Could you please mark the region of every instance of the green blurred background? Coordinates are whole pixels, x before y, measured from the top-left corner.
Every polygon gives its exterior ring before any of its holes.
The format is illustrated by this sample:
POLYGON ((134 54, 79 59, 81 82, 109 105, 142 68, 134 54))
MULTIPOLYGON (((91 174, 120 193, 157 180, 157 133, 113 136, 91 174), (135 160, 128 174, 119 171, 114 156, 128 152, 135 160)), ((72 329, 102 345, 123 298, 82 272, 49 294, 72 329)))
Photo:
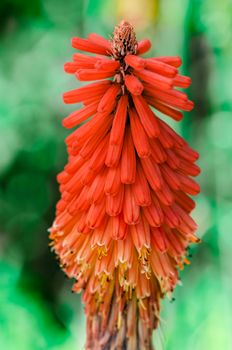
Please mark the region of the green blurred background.
POLYGON ((182 274, 183 287, 178 286, 174 294, 176 302, 163 302, 162 325, 154 337, 157 349, 174 350, 228 350, 232 349, 232 270, 231 260, 232 242, 231 238, 232 224, 232 71, 232 4, 231 0, 82 0, 0 0, 0 176, 1 180, 0 201, 0 349, 11 350, 82 350, 85 339, 85 323, 80 296, 71 294, 71 282, 65 278, 48 246, 47 229, 53 221, 55 204, 59 196, 56 175, 67 161, 64 140, 67 133, 61 126, 61 119, 75 107, 64 106, 60 94, 79 85, 74 78, 63 73, 63 62, 70 60, 73 51, 70 44, 70 37, 77 35, 84 36, 93 31, 108 37, 114 27, 122 18, 131 20, 137 28, 138 38, 147 37, 153 42, 153 55, 181 55, 184 60, 183 73, 189 74, 194 80, 189 92, 196 104, 195 112, 186 116, 182 123, 174 126, 202 154, 199 163, 202 168, 202 174, 199 178, 202 190, 194 216, 199 224, 199 235, 203 240, 203 244, 192 248, 192 264, 182 274))

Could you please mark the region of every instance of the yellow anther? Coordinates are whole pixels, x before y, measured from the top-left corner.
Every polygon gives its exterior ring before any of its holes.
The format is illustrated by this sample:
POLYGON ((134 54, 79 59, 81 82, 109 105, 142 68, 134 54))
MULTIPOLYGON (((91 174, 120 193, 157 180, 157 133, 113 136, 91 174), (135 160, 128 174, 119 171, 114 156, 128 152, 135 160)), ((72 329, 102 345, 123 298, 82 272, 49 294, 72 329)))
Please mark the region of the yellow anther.
POLYGON ((100 246, 97 248, 98 257, 99 261, 103 256, 107 256, 107 250, 105 246, 100 246))

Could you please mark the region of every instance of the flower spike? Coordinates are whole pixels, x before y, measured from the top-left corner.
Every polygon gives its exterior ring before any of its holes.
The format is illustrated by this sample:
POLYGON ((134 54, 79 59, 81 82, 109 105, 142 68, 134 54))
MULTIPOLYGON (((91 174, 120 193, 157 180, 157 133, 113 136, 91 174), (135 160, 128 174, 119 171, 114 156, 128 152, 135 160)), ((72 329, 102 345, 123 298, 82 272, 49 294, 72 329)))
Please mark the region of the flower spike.
POLYGON ((147 39, 137 42, 135 31, 130 23, 123 21, 115 29, 111 41, 94 33, 90 34, 87 39, 73 38, 72 45, 75 49, 87 52, 92 54, 74 53, 72 62, 65 63, 65 72, 72 74, 81 81, 95 81, 63 94, 64 102, 68 104, 83 103, 82 107, 72 113, 64 119, 63 126, 67 128, 79 127, 67 137, 66 142, 69 158, 64 170, 56 177, 60 185, 61 198, 56 207, 56 218, 50 230, 50 237, 54 249, 60 260, 60 265, 68 276, 75 279, 73 291, 78 293, 82 291, 87 319, 87 333, 86 350, 103 349, 152 350, 152 333, 159 325, 160 301, 165 295, 170 295, 178 282, 178 269, 189 263, 188 257, 188 246, 199 241, 195 234, 197 227, 190 215, 195 206, 191 196, 199 194, 200 188, 193 178, 201 171, 195 163, 199 155, 164 121, 159 118, 159 112, 179 122, 183 117, 183 111, 191 111, 194 105, 187 95, 176 88, 187 88, 191 83, 191 79, 177 73, 182 61, 179 57, 165 57, 145 58, 140 56, 149 51, 151 44, 147 39))

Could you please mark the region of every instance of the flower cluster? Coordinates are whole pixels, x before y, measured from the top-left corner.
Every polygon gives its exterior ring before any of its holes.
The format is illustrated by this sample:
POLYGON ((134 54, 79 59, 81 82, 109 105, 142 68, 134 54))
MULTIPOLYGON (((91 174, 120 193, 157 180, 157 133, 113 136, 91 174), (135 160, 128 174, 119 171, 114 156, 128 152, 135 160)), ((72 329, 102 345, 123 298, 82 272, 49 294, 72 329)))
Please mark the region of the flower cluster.
POLYGON ((150 40, 137 41, 133 28, 128 22, 123 21, 115 29, 111 40, 107 40, 97 34, 91 33, 87 39, 73 38, 72 47, 95 55, 75 53, 72 61, 64 65, 65 72, 74 74, 79 81, 97 81, 65 93, 64 102, 70 104, 82 103, 83 107, 75 111, 64 119, 63 124, 67 129, 80 126, 67 137, 66 142, 69 156, 68 163, 58 177, 60 185, 61 198, 57 205, 56 218, 50 231, 52 245, 60 260, 61 265, 67 275, 75 280, 73 291, 78 292, 83 291, 83 299, 87 316, 87 338, 86 349, 152 349, 151 338, 152 330, 156 328, 159 321, 160 299, 166 294, 170 294, 178 282, 178 269, 189 263, 187 257, 189 244, 198 241, 195 235, 196 225, 190 215, 195 205, 190 196, 199 194, 199 185, 192 179, 201 171, 195 163, 199 155, 165 122, 156 115, 157 111, 177 121, 183 118, 183 111, 190 111, 194 105, 183 92, 175 88, 187 88, 191 82, 190 78, 177 73, 182 61, 179 57, 164 57, 146 58, 140 57, 151 48, 150 40))

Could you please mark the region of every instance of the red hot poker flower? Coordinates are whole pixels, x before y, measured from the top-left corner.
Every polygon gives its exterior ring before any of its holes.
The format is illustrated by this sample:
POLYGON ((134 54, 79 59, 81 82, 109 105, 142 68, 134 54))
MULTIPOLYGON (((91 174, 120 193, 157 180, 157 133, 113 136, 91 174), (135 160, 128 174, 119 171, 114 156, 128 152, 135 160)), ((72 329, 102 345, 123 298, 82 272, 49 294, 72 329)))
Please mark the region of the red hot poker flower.
POLYGON ((194 107, 187 95, 176 88, 187 88, 191 82, 190 78, 181 75, 177 72, 182 60, 178 57, 144 58, 140 56, 149 50, 151 46, 149 39, 137 42, 133 27, 124 21, 116 27, 111 42, 96 34, 90 34, 87 39, 73 38, 72 43, 74 48, 94 54, 90 56, 78 53, 73 54, 73 61, 65 64, 65 71, 74 75, 81 81, 95 80, 96 82, 65 93, 64 103, 82 103, 83 107, 64 118, 63 125, 68 128, 79 127, 67 137, 66 141, 69 159, 64 171, 57 176, 60 184, 61 198, 57 205, 56 218, 50 232, 53 247, 60 259, 61 266, 69 277, 76 280, 73 289, 76 293, 82 291, 87 318, 87 338, 86 349, 152 349, 151 339, 152 331, 159 324, 160 299, 166 294, 170 294, 178 282, 178 267, 182 268, 184 263, 189 263, 186 257, 189 244, 198 241, 195 235, 196 225, 190 215, 195 205, 190 196, 199 194, 199 185, 191 178, 198 175, 201 169, 194 163, 198 158, 198 153, 190 148, 188 143, 155 114, 160 112, 177 121, 183 118, 182 111, 189 111, 194 107))

